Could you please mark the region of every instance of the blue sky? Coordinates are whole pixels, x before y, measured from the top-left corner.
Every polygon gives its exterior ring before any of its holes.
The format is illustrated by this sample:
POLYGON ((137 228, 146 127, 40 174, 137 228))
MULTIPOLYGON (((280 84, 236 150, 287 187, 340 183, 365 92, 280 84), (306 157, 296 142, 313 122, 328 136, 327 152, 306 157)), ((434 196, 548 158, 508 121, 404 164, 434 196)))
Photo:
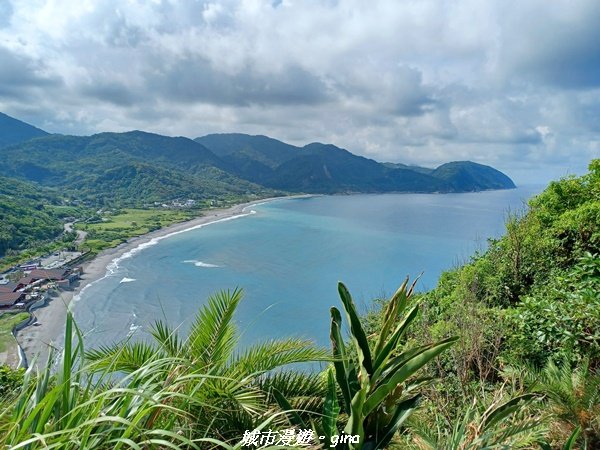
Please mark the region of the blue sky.
POLYGON ((447 161, 468 159, 500 168, 520 183, 545 181, 571 173, 583 173, 590 159, 600 154, 600 1, 477 0, 427 1, 244 0, 207 2, 186 0, 18 1, 0 0, 0 111, 52 132, 77 134, 138 129, 165 134, 194 137, 213 132, 238 132, 264 134, 292 143, 328 142, 377 160, 434 166, 447 161))

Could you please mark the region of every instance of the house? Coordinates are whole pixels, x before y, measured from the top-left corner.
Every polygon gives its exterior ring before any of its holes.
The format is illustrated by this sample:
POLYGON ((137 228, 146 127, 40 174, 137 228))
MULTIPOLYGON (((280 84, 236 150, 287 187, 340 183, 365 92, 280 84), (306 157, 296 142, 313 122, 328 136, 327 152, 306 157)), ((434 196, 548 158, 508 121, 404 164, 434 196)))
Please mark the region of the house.
POLYGON ((25 299, 25 293, 21 292, 0 292, 0 309, 5 308, 10 308, 15 306, 15 304, 20 302, 25 299))
POLYGON ((6 283, 4 283, 0 284, 0 293, 8 293, 15 292, 17 289, 17 285, 16 283, 8 282, 6 283))
POLYGON ((26 276, 20 279, 17 283, 17 289, 22 289, 40 280, 55 281, 60 286, 68 286, 73 282, 79 278, 79 272, 72 272, 68 269, 34 269, 26 276))

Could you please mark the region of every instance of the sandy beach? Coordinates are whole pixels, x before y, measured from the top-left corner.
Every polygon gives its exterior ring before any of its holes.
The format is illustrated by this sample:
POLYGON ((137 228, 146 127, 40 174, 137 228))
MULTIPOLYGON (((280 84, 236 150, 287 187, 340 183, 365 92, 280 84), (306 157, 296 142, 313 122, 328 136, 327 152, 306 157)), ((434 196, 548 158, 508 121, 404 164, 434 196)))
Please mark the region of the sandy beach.
MULTIPOLYGON (((70 290, 62 290, 50 297, 47 305, 33 311, 37 325, 27 327, 17 333, 17 340, 25 354, 28 365, 34 363, 39 366, 45 365, 50 347, 58 343, 55 347, 62 348, 62 342, 67 310, 73 298, 77 295, 89 284, 105 276, 107 272, 107 266, 115 259, 147 242, 157 238, 162 238, 173 233, 182 232, 202 225, 242 214, 245 209, 257 204, 273 200, 276 198, 269 198, 237 205, 224 209, 217 209, 206 211, 203 216, 187 221, 175 224, 138 237, 132 238, 117 247, 103 251, 92 260, 82 265, 84 273, 79 281, 72 286, 70 290)), ((7 363, 13 366, 18 365, 19 360, 18 349, 15 345, 15 352, 8 355, 7 363)))

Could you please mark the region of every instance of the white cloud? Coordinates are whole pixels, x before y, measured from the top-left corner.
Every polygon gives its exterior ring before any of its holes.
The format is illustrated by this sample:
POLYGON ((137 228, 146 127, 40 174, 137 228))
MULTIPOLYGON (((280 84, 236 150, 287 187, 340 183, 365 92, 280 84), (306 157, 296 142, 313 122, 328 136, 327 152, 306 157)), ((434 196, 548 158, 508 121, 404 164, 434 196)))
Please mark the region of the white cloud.
POLYGON ((593 0, 560 1, 492 1, 464 0, 452 2, 383 0, 366 2, 360 0, 303 2, 291 0, 153 1, 82 0, 14 1, 0 0, 0 80, 0 110, 56 132, 79 133, 136 128, 193 137, 207 132, 230 131, 267 134, 299 144, 317 140, 332 143, 375 159, 435 165, 449 160, 470 159, 495 165, 518 178, 544 180, 568 170, 583 171, 591 157, 598 157, 600 101, 600 3, 593 0))

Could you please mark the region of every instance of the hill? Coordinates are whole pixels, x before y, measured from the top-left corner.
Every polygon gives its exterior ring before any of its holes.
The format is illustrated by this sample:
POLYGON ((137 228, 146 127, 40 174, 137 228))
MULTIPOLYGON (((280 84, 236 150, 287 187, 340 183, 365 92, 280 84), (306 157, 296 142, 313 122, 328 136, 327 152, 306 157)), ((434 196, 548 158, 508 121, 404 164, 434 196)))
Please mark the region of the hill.
POLYGON ((28 247, 37 242, 50 240, 59 235, 63 229, 62 223, 52 205, 56 200, 55 193, 26 182, 0 176, 0 258, 10 249, 16 250, 28 247))
POLYGON ((137 131, 125 133, 103 133, 85 137, 54 135, 48 136, 3 148, 0 152, 5 163, 0 170, 0 174, 36 182, 49 187, 61 188, 70 197, 97 205, 109 203, 138 206, 146 203, 161 202, 183 197, 199 200, 251 194, 268 195, 270 191, 226 172, 227 164, 202 145, 184 137, 169 137, 137 131))
POLYGON ((40 129, 2 113, 0 113, 0 147, 12 144, 23 142, 34 138, 48 135, 48 133, 40 129))
POLYGON ((516 187, 511 179, 506 175, 491 167, 467 161, 445 163, 431 172, 432 176, 450 183, 452 187, 458 191, 476 191, 494 189, 510 189, 516 187))
POLYGON ((267 187, 294 192, 323 193, 378 192, 466 192, 493 189, 507 189, 516 187, 507 176, 493 168, 467 161, 448 163, 434 169, 395 163, 380 163, 370 159, 352 154, 348 151, 330 144, 313 143, 300 148, 265 136, 253 136, 242 134, 212 134, 194 139, 205 146, 229 164, 229 169, 241 177, 267 187))
POLYGON ((511 188, 515 185, 507 176, 492 168, 470 162, 453 162, 433 169, 397 164, 383 164, 329 144, 313 143, 300 148, 266 136, 253 136, 242 134, 212 134, 192 140, 184 137, 171 137, 139 131, 120 133, 101 133, 90 136, 51 135, 3 114, 0 118, 0 129, 4 129, 3 142, 11 143, 0 147, 0 175, 37 183, 42 186, 60 189, 67 200, 76 200, 91 205, 141 206, 146 204, 184 198, 198 200, 223 199, 238 199, 282 194, 286 192, 301 193, 456 192, 511 188))

